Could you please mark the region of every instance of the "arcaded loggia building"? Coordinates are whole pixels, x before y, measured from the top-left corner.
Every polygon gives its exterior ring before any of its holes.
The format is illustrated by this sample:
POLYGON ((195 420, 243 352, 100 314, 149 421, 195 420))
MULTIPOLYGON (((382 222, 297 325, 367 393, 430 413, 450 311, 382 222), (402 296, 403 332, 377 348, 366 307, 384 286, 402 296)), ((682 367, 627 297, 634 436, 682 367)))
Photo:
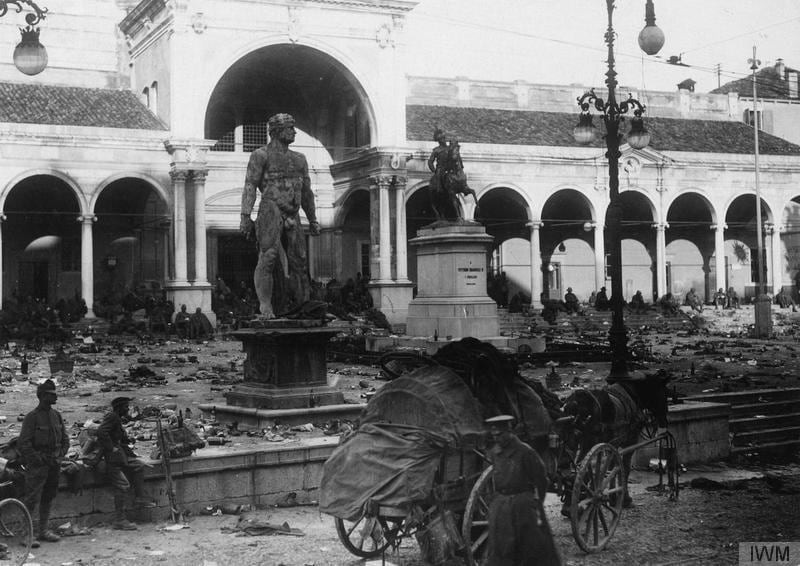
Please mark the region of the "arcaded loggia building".
MULTIPOLYGON (((567 286, 582 298, 609 284, 604 229, 609 198, 604 142, 579 147, 572 135, 578 112, 576 100, 586 87, 536 84, 535 76, 504 84, 471 77, 414 77, 405 56, 404 26, 418 2, 411 0, 228 0, 223 3, 198 0, 85 0, 57 6, 42 25, 42 42, 49 50, 48 70, 32 78, 11 67, 10 54, 20 34, 8 14, 0 23, 0 92, 0 202, 3 300, 84 298, 93 317, 94 307, 134 292, 164 288, 172 302, 210 312, 212 290, 219 278, 232 288, 251 286, 257 250, 239 234, 240 200, 249 152, 267 142, 266 120, 272 114, 285 111, 295 116, 298 135, 293 148, 307 155, 322 234, 308 239, 310 277, 323 283, 365 276, 374 302, 393 323, 403 324, 418 275, 413 240, 417 230, 435 219, 430 206, 428 162, 436 126, 459 141, 469 184, 478 196, 462 201, 466 218, 482 223, 494 240, 490 263, 493 273, 506 273, 510 295, 520 291, 537 304, 542 296, 562 296, 567 286)), ((800 147, 764 131, 759 138, 759 195, 757 204, 753 128, 745 123, 748 102, 735 93, 698 94, 676 88, 675 92, 632 92, 646 104, 651 144, 641 151, 622 146, 620 189, 623 206, 623 287, 627 299, 640 289, 647 298, 692 289, 708 300, 716 289, 734 287, 744 298, 754 295, 760 265, 770 289, 797 287, 800 263, 800 147), (763 257, 757 255, 756 206, 761 206, 764 238, 763 257)), ((781 64, 788 85, 798 73, 781 64)))

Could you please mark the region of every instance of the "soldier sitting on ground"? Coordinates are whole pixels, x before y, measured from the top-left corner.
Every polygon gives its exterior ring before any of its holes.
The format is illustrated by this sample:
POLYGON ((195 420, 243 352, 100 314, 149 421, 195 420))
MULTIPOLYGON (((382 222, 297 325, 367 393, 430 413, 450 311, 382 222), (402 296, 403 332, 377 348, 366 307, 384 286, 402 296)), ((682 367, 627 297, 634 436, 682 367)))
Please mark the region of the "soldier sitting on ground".
POLYGON ((602 311, 607 310, 611 307, 610 301, 606 292, 606 287, 603 286, 597 294, 595 301, 595 306, 597 310, 602 311))
POLYGON ((144 476, 143 471, 145 464, 133 451, 130 447, 131 442, 123 426, 123 419, 127 419, 129 412, 129 404, 131 399, 127 397, 117 397, 111 402, 112 409, 104 417, 97 431, 97 440, 102 450, 102 454, 107 466, 107 471, 112 487, 114 495, 114 518, 112 524, 112 529, 123 530, 136 530, 137 526, 126 518, 125 505, 126 495, 133 486, 135 506, 143 508, 149 508, 157 506, 153 501, 145 497, 144 490, 144 476))
POLYGON ((632 312, 639 314, 647 311, 647 306, 645 303, 641 290, 637 290, 637 291, 631 299, 629 305, 632 312))
POLYGON ((576 314, 580 312, 580 303, 577 296, 573 293, 573 289, 570 287, 568 287, 564 299, 567 314, 576 314))
POLYGON ((679 313, 679 308, 678 301, 674 297, 672 293, 666 293, 659 301, 662 311, 663 316, 671 316, 675 315, 679 313))
POLYGON ((173 325, 179 338, 187 338, 189 335, 189 330, 190 316, 187 310, 187 306, 182 303, 180 311, 175 314, 173 325))
POLYGON ((684 301, 684 305, 687 306, 696 311, 702 313, 702 302, 695 292, 694 288, 691 288, 685 297, 684 301))
POLYGON ((723 288, 719 288, 717 292, 714 295, 713 302, 714 300, 715 309, 724 308, 726 303, 726 296, 725 292, 723 288))
POLYGON ((782 309, 786 308, 791 307, 793 312, 796 312, 796 308, 795 303, 791 295, 781 288, 775 297, 775 303, 779 305, 782 309))
POLYGON ((740 302, 739 297, 733 286, 730 286, 726 294, 726 308, 738 309, 740 306, 740 302))

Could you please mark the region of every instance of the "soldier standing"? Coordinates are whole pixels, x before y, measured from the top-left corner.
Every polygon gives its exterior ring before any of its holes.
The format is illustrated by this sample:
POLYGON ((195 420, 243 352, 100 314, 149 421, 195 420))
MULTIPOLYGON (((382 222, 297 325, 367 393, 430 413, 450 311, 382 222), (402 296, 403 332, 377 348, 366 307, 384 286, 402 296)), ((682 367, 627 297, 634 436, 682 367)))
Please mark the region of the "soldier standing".
POLYGON ((560 566, 560 558, 541 503, 546 494, 548 481, 544 464, 534 449, 520 440, 512 431, 513 416, 499 415, 486 420, 493 443, 488 456, 494 467, 495 495, 490 504, 488 518, 488 547, 487 566, 560 566))
MULTIPOLYGON (((61 538, 48 528, 49 518, 52 502, 57 494, 61 461, 69 448, 69 439, 61 414, 51 407, 57 402, 56 386, 52 380, 48 379, 37 387, 38 406, 24 417, 18 443, 25 469, 25 488, 24 503, 32 515, 37 503, 39 507, 39 517, 37 541, 58 542, 61 538)), ((37 548, 39 543, 34 543, 37 548)))

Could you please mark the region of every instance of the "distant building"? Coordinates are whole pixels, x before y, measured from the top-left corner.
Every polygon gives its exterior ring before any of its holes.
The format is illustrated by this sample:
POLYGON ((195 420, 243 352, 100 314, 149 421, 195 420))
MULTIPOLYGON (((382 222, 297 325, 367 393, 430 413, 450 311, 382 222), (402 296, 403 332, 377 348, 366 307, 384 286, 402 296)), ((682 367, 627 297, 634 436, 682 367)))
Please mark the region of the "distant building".
MULTIPOLYGON (((800 78, 800 71, 786 66, 781 58, 775 65, 764 67, 756 71, 756 94, 758 98, 758 121, 761 130, 800 144, 800 93, 798 85, 800 78)), ((753 79, 749 76, 723 85, 711 91, 712 94, 730 94, 737 95, 740 102, 741 120, 750 125, 754 124, 753 79)))

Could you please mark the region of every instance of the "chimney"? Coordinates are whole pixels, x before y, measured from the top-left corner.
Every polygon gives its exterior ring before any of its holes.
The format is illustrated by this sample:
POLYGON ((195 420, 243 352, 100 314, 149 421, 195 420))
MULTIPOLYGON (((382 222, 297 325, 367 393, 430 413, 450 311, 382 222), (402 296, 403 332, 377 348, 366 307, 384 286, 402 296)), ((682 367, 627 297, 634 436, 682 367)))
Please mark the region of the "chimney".
POLYGON ((785 80, 785 67, 784 62, 782 58, 778 58, 776 61, 775 68, 780 80, 785 80))

